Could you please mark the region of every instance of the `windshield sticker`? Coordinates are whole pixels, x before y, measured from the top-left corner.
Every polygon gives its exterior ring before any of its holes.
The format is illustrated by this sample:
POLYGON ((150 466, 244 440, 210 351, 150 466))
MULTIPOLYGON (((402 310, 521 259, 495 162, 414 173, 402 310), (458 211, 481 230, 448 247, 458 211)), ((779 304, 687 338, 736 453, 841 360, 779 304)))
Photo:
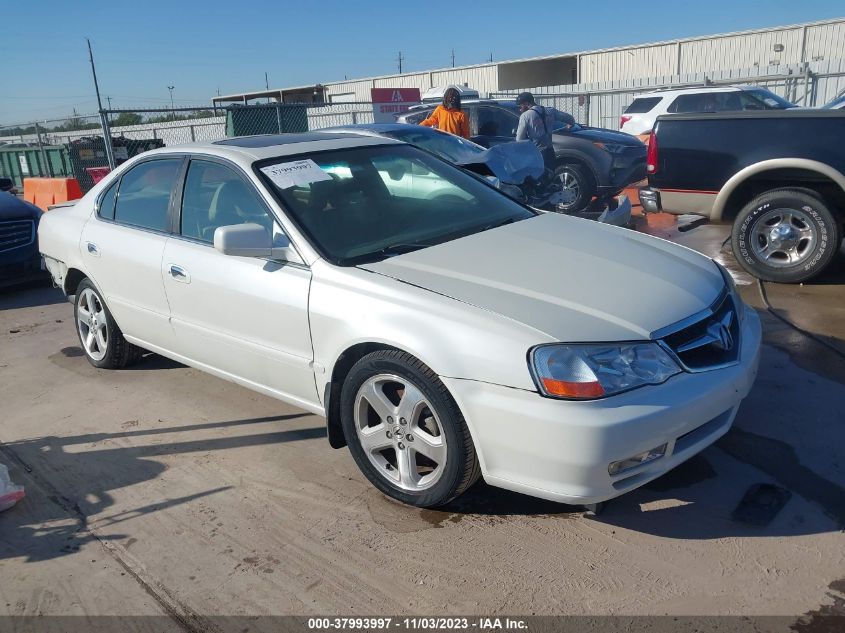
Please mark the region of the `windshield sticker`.
POLYGON ((260 168, 260 171, 267 175, 276 186, 282 189, 298 186, 306 186, 315 182, 332 180, 331 175, 325 172, 311 159, 295 161, 276 164, 260 168))

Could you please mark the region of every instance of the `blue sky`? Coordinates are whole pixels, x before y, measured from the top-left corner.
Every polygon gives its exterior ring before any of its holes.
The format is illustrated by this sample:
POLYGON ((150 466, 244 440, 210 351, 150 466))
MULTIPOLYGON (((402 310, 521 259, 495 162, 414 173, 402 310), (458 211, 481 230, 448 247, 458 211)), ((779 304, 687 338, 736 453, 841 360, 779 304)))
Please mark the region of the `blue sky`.
POLYGON ((97 111, 84 37, 91 37, 102 95, 111 96, 114 107, 153 107, 169 105, 168 85, 173 85, 176 105, 206 105, 219 88, 222 94, 263 88, 266 70, 271 88, 394 73, 399 49, 407 71, 449 66, 453 47, 457 65, 483 63, 491 53, 495 60, 542 55, 833 18, 845 16, 843 0, 709 0, 695 3, 681 0, 499 1, 438 0, 365 2, 361 0, 286 1, 186 0, 104 1, 21 0, 4 3, 0 48, 4 80, 0 89, 0 125, 68 115, 74 107, 80 114, 97 111))

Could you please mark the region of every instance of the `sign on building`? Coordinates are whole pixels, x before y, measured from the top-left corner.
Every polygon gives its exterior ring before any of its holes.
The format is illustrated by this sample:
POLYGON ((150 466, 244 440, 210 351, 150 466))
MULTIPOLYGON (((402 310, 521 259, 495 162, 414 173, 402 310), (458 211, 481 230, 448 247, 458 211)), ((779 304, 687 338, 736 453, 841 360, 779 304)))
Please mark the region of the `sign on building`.
POLYGON ((407 111, 411 105, 419 104, 420 100, 420 90, 417 88, 374 88, 370 90, 373 107, 374 123, 391 123, 395 121, 395 116, 407 111))

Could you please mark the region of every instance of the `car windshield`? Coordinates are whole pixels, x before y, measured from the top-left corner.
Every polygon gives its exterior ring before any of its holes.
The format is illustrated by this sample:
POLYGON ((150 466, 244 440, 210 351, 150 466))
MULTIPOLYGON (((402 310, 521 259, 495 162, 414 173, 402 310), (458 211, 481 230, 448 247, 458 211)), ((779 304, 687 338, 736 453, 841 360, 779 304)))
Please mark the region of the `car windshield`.
POLYGON ((256 163, 256 173, 277 196, 293 220, 325 258, 338 265, 347 266, 374 261, 431 246, 513 222, 533 217, 534 213, 470 174, 412 146, 406 145, 386 145, 315 153, 308 156, 289 156, 256 163))
POLYGON ((458 163, 471 162, 479 154, 485 151, 485 148, 461 137, 435 130, 408 125, 407 129, 401 129, 385 131, 384 135, 406 142, 431 152, 451 162, 458 163))
POLYGON ((797 107, 795 105, 775 94, 765 89, 759 88, 755 88, 751 89, 745 89, 746 92, 766 104, 767 108, 778 109, 785 109, 797 107))

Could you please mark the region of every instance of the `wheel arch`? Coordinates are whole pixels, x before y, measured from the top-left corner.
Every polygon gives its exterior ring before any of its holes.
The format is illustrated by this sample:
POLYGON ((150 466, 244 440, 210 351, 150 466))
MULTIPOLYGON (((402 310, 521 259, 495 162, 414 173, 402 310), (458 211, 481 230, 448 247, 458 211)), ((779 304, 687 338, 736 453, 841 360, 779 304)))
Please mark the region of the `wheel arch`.
MULTIPOLYGON (((782 158, 763 161, 747 167, 738 172, 728 180, 717 195, 712 207, 711 220, 733 220, 744 205, 760 194, 772 189, 791 188, 805 189, 818 195, 830 203, 834 210, 845 208, 845 174, 827 164, 814 160, 798 158, 782 158)), ((837 217, 844 218, 840 210, 837 217)))
POLYGON ((89 276, 79 269, 72 267, 68 269, 64 279, 63 290, 68 297, 75 295, 78 287, 82 280, 89 276))
POLYGON ((324 386, 324 405, 328 439, 331 447, 336 449, 346 446, 346 442, 341 425, 340 415, 340 396, 344 380, 353 366, 362 358, 374 352, 384 350, 393 350, 405 353, 419 360, 430 367, 426 361, 413 352, 390 343, 377 341, 365 341, 353 344, 342 351, 332 365, 329 379, 324 386))
POLYGON ((570 150, 555 153, 556 166, 562 166, 566 164, 573 164, 586 169, 588 174, 592 179, 594 186, 599 186, 600 181, 592 161, 584 154, 570 150))

